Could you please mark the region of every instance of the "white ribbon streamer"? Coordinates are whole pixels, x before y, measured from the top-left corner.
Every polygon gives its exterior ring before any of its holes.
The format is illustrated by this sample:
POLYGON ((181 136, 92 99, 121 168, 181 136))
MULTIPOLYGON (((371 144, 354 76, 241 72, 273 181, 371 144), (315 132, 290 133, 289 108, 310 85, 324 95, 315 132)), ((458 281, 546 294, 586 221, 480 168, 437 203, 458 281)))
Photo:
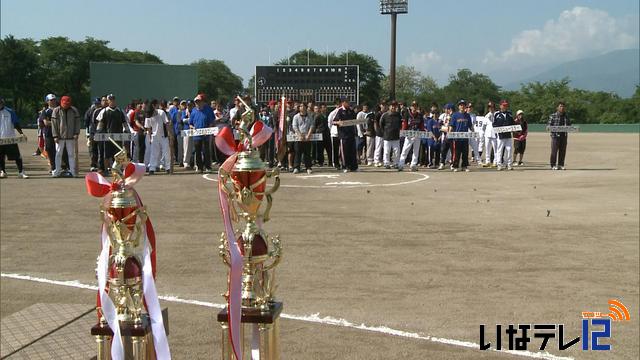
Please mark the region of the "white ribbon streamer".
POLYGON ((110 244, 105 225, 102 225, 102 249, 99 258, 97 269, 99 292, 102 313, 113 333, 113 337, 111 349, 111 356, 112 360, 124 360, 124 348, 121 337, 119 321, 117 316, 117 312, 114 304, 106 291, 106 285, 108 277, 108 271, 110 244))
POLYGON ((153 276, 148 236, 145 223, 144 230, 144 253, 142 274, 143 278, 143 292, 151 322, 154 345, 156 353, 156 358, 160 360, 171 359, 171 356, 165 331, 162 313, 157 293, 153 276))

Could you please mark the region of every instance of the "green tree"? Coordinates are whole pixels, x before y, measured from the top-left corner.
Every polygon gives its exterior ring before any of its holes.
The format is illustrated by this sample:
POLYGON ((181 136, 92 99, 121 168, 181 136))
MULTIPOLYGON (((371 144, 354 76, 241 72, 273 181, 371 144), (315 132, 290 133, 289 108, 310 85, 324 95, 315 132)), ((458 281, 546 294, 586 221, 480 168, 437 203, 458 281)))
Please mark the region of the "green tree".
MULTIPOLYGON (((437 101, 441 90, 434 79, 429 76, 425 76, 419 71, 412 66, 401 65, 396 70, 396 100, 407 102, 417 101, 421 106, 427 106, 433 101, 437 101)), ((385 95, 390 93, 389 77, 384 77, 382 84, 382 91, 385 95)))
POLYGON ((461 69, 455 74, 450 75, 449 82, 442 90, 442 101, 455 102, 461 99, 474 102, 476 104, 484 104, 489 100, 497 101, 500 97, 500 88, 486 75, 478 73, 473 73, 468 69, 461 69))
POLYGON ((205 93, 209 99, 216 99, 224 103, 228 102, 231 97, 242 92, 243 88, 242 78, 235 74, 227 67, 223 61, 217 60, 211 60, 201 59, 190 64, 198 67, 198 83, 199 91, 205 93))
POLYGON ((38 50, 36 42, 30 39, 15 39, 12 35, 0 40, 0 94, 4 95, 6 103, 13 107, 24 122, 31 122, 31 116, 43 101, 41 98, 38 102, 38 97, 34 97, 33 94, 42 93, 42 87, 41 87, 43 76, 38 59, 38 50))

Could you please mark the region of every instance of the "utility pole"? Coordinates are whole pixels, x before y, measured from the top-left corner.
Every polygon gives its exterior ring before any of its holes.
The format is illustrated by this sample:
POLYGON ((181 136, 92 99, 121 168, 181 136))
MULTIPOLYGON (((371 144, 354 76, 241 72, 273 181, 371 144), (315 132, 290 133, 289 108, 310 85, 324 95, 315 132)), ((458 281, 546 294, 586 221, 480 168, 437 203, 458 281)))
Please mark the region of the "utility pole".
POLYGON ((396 60, 396 34, 397 14, 404 14, 408 13, 408 0, 380 0, 380 13, 384 15, 391 15, 391 33, 390 66, 389 78, 390 92, 389 96, 391 100, 395 100, 396 60))

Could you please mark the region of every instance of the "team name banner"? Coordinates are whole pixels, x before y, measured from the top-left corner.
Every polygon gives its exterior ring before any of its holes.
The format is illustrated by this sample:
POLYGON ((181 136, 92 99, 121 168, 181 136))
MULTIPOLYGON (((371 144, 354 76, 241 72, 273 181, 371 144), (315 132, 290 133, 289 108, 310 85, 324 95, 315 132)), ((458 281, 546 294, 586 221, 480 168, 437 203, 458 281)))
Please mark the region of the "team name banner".
POLYGON ((521 125, 510 125, 512 126, 508 126, 494 127, 493 129, 495 133, 501 133, 518 131, 522 131, 521 125))
MULTIPOLYGON (((211 135, 217 136, 220 130, 220 128, 216 127, 210 127, 206 128, 195 129, 183 130, 182 133, 185 138, 186 137, 200 136, 211 135)), ((239 140, 239 134, 235 129, 234 132, 234 138, 235 140, 239 140)))
POLYGON ((400 136, 402 137, 417 138, 426 139, 431 138, 432 134, 431 132, 422 131, 410 130, 400 130, 400 136))
POLYGON ((449 132, 447 136, 448 139, 470 139, 479 138, 481 134, 474 132, 449 132))
POLYGON ((192 129, 186 130, 182 130, 183 136, 188 137, 198 136, 213 135, 217 135, 218 131, 220 130, 216 127, 207 127, 209 128, 192 129))
POLYGON ((351 120, 334 120, 334 123, 339 126, 354 126, 359 124, 363 124, 367 123, 367 119, 353 119, 351 120))
MULTIPOLYGON (((297 134, 287 134, 287 142, 296 142, 303 141, 297 134)), ((322 134, 320 133, 314 133, 306 140, 309 141, 319 141, 323 140, 322 134)))
POLYGON ((137 134, 131 133, 96 133, 93 137, 93 141, 100 142, 109 141, 109 137, 115 141, 133 141, 136 135, 137 134))
POLYGON ((553 132, 577 132, 579 131, 579 127, 573 126, 548 126, 547 129, 548 131, 553 132))
POLYGON ((22 136, 18 137, 14 137, 4 138, 0 138, 0 145, 7 145, 21 143, 27 142, 27 140, 26 136, 22 136))

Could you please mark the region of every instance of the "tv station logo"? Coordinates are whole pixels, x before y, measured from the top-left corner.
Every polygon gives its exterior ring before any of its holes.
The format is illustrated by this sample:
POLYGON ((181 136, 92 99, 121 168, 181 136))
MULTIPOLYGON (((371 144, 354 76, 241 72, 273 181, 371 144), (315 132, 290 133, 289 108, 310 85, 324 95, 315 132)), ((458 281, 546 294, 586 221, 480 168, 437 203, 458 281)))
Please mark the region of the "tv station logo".
POLYGON ((487 350, 492 348, 498 350, 504 349, 526 351, 533 338, 540 342, 539 350, 545 350, 552 338, 557 342, 558 350, 565 350, 581 342, 583 351, 593 350, 598 351, 611 351, 611 345, 605 340, 612 337, 612 322, 625 322, 630 320, 630 315, 627 307, 620 301, 616 299, 609 299, 609 313, 593 311, 582 311, 582 323, 581 336, 574 337, 566 332, 564 324, 510 324, 506 326, 497 323, 495 330, 495 337, 492 344, 485 333, 485 324, 480 324, 480 350, 487 350), (507 336, 507 344, 503 344, 502 334, 507 336))

